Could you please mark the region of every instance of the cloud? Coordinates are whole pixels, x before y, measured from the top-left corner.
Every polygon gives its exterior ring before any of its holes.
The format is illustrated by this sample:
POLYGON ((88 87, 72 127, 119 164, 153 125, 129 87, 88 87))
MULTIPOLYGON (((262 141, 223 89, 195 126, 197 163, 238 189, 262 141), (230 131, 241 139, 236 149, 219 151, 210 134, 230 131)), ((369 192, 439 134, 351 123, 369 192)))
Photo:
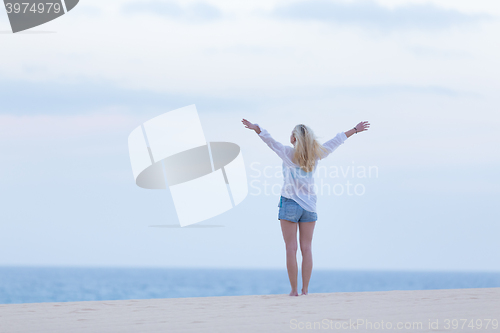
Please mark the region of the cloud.
POLYGON ((140 122, 139 117, 110 111, 103 113, 96 113, 81 115, 36 115, 30 116, 4 115, 0 114, 0 139, 3 143, 24 140, 32 141, 49 140, 67 140, 75 138, 83 138, 87 140, 93 139, 97 136, 112 135, 119 133, 126 132, 136 127, 140 122))
POLYGON ((478 95, 467 91, 460 91, 443 86, 433 85, 418 85, 396 84, 381 84, 379 85, 365 85, 347 86, 325 87, 315 87, 314 90, 318 97, 327 95, 332 96, 338 95, 343 96, 349 95, 350 96, 362 96, 366 97, 371 96, 381 96, 401 94, 419 94, 454 97, 465 97, 476 96, 478 95))
POLYGON ((223 16, 222 15, 221 11, 216 7, 204 2, 199 2, 185 6, 181 6, 177 3, 172 1, 162 1, 152 0, 150 1, 136 1, 128 3, 122 7, 122 11, 127 14, 150 14, 164 17, 173 18, 185 19, 199 21, 208 21, 217 19, 223 16))
POLYGON ((439 8, 430 4, 409 4, 392 9, 382 6, 371 0, 346 2, 333 0, 306 0, 278 6, 272 13, 274 17, 301 20, 311 20, 329 23, 360 26, 364 28, 374 28, 384 30, 411 29, 443 29, 460 24, 477 22, 490 17, 484 14, 466 14, 455 10, 439 8))
POLYGON ((115 83, 102 81, 92 81, 82 80, 76 83, 38 82, 19 80, 0 80, 0 114, 21 115, 62 115, 88 113, 97 110, 108 110, 137 111, 144 115, 148 112, 153 114, 158 112, 158 109, 165 110, 171 110, 195 103, 207 111, 224 111, 238 109, 252 109, 256 104, 248 100, 232 98, 221 98, 194 94, 161 92, 149 90, 137 90, 119 87, 115 83))
POLYGON ((188 93, 174 93, 124 88, 110 82, 81 80, 75 83, 35 82, 20 80, 0 80, 0 115, 65 115, 88 114, 94 112, 122 112, 134 114, 140 114, 144 116, 156 114, 165 110, 171 110, 191 104, 195 104, 206 112, 221 112, 252 111, 269 104, 315 99, 328 97, 355 96, 363 97, 407 94, 430 95, 456 97, 473 96, 472 92, 456 90, 445 86, 433 85, 384 84, 374 85, 352 85, 338 86, 320 85, 298 86, 285 93, 254 92, 245 96, 240 95, 221 97, 188 93))

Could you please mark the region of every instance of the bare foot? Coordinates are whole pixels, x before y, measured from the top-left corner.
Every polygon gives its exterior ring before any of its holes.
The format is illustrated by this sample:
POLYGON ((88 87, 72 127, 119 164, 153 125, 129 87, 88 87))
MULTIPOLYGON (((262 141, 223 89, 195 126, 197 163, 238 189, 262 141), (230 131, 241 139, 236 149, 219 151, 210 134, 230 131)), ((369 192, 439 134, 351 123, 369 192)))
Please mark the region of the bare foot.
POLYGON ((303 289, 301 295, 308 295, 308 291, 305 291, 303 289))
POLYGON ((292 292, 288 295, 291 296, 299 296, 297 291, 290 291, 292 292))

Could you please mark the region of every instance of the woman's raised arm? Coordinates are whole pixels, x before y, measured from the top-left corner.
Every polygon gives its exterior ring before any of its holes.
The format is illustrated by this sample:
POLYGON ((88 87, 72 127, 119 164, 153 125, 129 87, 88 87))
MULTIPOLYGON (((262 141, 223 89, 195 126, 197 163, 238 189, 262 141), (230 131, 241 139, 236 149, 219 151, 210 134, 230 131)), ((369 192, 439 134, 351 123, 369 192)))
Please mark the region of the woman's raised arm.
POLYGON ((266 129, 261 129, 259 125, 250 123, 247 119, 243 119, 242 122, 245 126, 247 128, 254 130, 265 143, 283 160, 288 163, 291 163, 291 159, 289 155, 289 150, 292 150, 293 148, 286 146, 272 138, 266 129))
POLYGON ((339 133, 333 138, 322 144, 328 151, 319 159, 324 159, 334 151, 341 145, 343 144, 345 140, 354 134, 360 132, 368 130, 370 125, 367 121, 361 122, 357 124, 354 128, 348 131, 339 133))

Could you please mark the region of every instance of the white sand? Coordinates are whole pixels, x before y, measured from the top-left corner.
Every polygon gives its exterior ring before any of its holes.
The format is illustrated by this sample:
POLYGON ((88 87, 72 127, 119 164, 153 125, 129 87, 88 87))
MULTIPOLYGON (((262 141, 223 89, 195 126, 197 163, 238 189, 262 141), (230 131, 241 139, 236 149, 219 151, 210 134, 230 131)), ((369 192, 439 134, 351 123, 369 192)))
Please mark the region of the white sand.
POLYGON ((421 332, 440 331, 454 332, 463 330, 500 332, 500 327, 493 329, 493 322, 489 321, 489 328, 485 329, 488 319, 500 321, 500 288, 371 292, 310 294, 306 296, 292 297, 285 295, 241 296, 113 301, 0 305, 0 333, 27 332, 31 333, 118 332, 281 332, 304 331, 381 331, 381 324, 386 330, 390 322, 393 331, 421 332), (447 320, 457 319, 458 329, 447 328, 447 320), (467 328, 472 319, 476 325, 482 319, 482 328, 467 328), (438 330, 429 329, 429 323, 437 324, 438 330), (467 319, 464 330, 460 319, 467 319), (422 324, 409 329, 414 323, 422 324), (398 322, 402 328, 397 330, 398 322))

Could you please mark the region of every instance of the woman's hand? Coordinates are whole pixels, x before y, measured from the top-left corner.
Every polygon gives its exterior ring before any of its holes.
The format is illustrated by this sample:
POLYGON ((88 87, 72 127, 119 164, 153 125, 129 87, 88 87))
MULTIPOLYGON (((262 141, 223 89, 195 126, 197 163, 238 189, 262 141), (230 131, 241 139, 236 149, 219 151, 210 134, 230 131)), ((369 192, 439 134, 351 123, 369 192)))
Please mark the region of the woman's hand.
POLYGON ((246 128, 253 130, 259 134, 260 133, 260 129, 258 125, 253 124, 247 120, 246 119, 242 119, 242 123, 244 124, 246 128))
POLYGON ((357 124, 354 128, 349 130, 349 131, 344 132, 347 138, 348 138, 354 134, 368 130, 370 125, 368 121, 364 121, 357 124))
POLYGON ((368 121, 363 121, 365 122, 361 122, 356 125, 355 128, 359 134, 360 131, 361 132, 368 130, 370 125, 368 121))

